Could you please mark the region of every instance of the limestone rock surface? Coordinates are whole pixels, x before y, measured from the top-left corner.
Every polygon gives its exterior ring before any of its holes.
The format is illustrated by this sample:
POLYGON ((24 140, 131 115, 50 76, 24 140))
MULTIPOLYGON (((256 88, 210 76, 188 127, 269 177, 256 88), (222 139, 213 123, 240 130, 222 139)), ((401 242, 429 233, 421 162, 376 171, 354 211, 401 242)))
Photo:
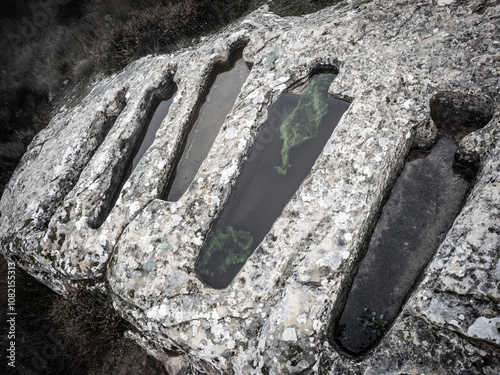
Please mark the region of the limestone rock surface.
POLYGON ((169 368, 181 373, 278 374, 499 374, 500 368, 500 5, 499 1, 421 0, 348 1, 302 17, 279 18, 263 7, 216 34, 203 38, 196 45, 169 55, 145 57, 98 83, 79 105, 61 111, 33 141, 16 170, 0 202, 2 253, 59 293, 74 285, 109 285, 116 309, 138 329, 130 335, 167 363, 166 353, 177 355, 169 368), (378 344, 361 358, 353 359, 327 340, 331 319, 339 305, 384 199, 413 146, 431 145, 437 134, 431 115, 445 106, 487 118, 488 125, 462 139, 457 157, 478 167, 478 175, 458 217, 394 322, 378 344), (310 173, 259 246, 227 289, 215 290, 201 283, 194 273, 194 264, 205 235, 227 198, 270 106, 284 90, 324 67, 337 67, 340 73, 328 89, 332 95, 352 101, 310 173), (253 68, 195 180, 177 203, 160 199, 181 139, 202 96, 214 64, 228 60, 231 52, 245 45, 243 57, 253 68), (175 83, 178 87, 168 114, 148 151, 120 191, 115 192, 143 129, 152 101, 175 83), (108 209, 112 208, 104 223, 97 228, 94 221, 108 209), (441 96, 452 99, 439 107, 432 99, 441 96), (116 205, 109 207, 116 193, 116 205))

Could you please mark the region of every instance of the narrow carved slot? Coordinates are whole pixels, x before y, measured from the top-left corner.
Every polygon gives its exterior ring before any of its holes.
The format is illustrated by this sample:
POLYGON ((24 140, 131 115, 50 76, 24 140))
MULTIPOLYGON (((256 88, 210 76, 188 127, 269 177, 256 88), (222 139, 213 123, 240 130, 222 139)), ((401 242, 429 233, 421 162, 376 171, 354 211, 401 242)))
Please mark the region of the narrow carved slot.
POLYGON ((364 257, 361 261, 350 285, 345 287, 343 304, 342 313, 333 318, 329 333, 330 342, 348 355, 359 355, 374 347, 397 316, 413 288, 417 285, 424 269, 441 243, 459 212, 471 183, 470 179, 465 180, 456 171, 462 168, 454 161, 458 143, 465 135, 486 125, 491 118, 491 112, 483 105, 470 105, 474 101, 455 93, 439 93, 430 100, 431 116, 438 129, 438 140, 431 150, 415 150, 410 153, 406 165, 397 179, 376 223, 364 257))
POLYGON ((166 201, 176 201, 181 198, 193 180, 202 163, 207 156, 214 141, 218 134, 240 91, 250 72, 249 68, 242 57, 243 48, 239 48, 232 55, 228 64, 215 67, 207 86, 208 88, 205 95, 203 95, 193 120, 186 133, 185 139, 181 144, 177 159, 174 163, 163 197, 166 201))
MULTIPOLYGON (((66 198, 68 193, 74 188, 80 178, 81 174, 106 138, 109 132, 126 105, 126 95, 129 88, 123 88, 117 92, 114 98, 92 121, 89 126, 87 134, 88 140, 83 148, 76 150, 75 162, 62 177, 59 176, 51 181, 48 186, 56 184, 59 191, 57 195, 57 200, 50 194, 39 202, 40 207, 44 207, 44 212, 42 217, 35 221, 36 225, 31 229, 36 230, 45 231, 48 227, 51 218, 66 198)), ((67 150, 62 149, 63 153, 67 150)))
POLYGON ((210 287, 219 289, 227 287, 265 236, 286 205, 310 171, 349 103, 328 96, 328 88, 335 74, 318 74, 313 77, 300 95, 290 92, 282 94, 270 109, 268 118, 262 126, 250 151, 247 159, 232 189, 228 200, 216 219, 202 246, 195 268, 199 278, 210 287))
POLYGON ((124 161, 115 165, 112 172, 112 180, 106 192, 100 206, 96 209, 96 213, 89 222, 89 227, 93 229, 98 229, 105 221, 118 199, 121 189, 147 150, 153 143, 157 132, 163 120, 167 115, 175 93, 178 88, 171 78, 159 88, 151 92, 145 100, 145 102, 148 107, 139 127, 141 133, 134 139, 134 145, 131 152, 126 156, 124 161))
POLYGON ((156 134, 160 127, 163 121, 166 117, 173 100, 173 95, 177 89, 175 87, 172 91, 168 97, 164 99, 158 104, 150 121, 143 139, 132 161, 132 165, 128 174, 125 179, 125 182, 129 176, 135 169, 137 165, 144 155, 145 153, 153 143, 155 139, 156 134))

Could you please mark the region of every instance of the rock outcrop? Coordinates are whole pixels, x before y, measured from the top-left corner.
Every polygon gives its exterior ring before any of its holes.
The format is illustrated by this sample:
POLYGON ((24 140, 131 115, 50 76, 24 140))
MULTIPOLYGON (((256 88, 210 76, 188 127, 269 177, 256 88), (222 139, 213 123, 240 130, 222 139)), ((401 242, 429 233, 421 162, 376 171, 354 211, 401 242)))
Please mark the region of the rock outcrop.
POLYGON ((481 0, 466 2, 457 0, 393 1, 349 1, 303 17, 281 18, 262 8, 217 34, 204 38, 192 47, 170 55, 144 57, 95 85, 91 93, 76 107, 62 110, 32 142, 0 200, 2 253, 58 292, 72 286, 108 284, 117 310, 137 328, 134 338, 165 362, 165 353, 187 356, 173 366, 179 371, 248 374, 320 373, 325 374, 492 374, 500 372, 500 39, 500 4, 496 1, 481 0), (489 120, 486 126, 461 140, 457 158, 478 168, 478 175, 464 206, 400 313, 377 347, 355 360, 327 341, 333 312, 338 309, 383 201, 412 147, 431 145, 437 134, 430 113, 461 113, 489 120), (267 116, 268 108, 284 90, 324 67, 337 67, 340 73, 329 88, 331 94, 352 102, 310 173, 261 244, 226 290, 215 290, 202 284, 193 271, 196 257, 211 224, 226 200, 259 128, 267 116), (231 51, 244 45, 244 61, 254 66, 208 155, 191 186, 177 203, 160 200, 183 133, 189 124, 215 64, 228 59, 231 51), (146 123, 154 99, 169 90, 175 81, 178 88, 169 112, 152 145, 119 193, 115 191, 146 123), (99 229, 92 224, 109 206, 117 193, 120 197, 99 229))

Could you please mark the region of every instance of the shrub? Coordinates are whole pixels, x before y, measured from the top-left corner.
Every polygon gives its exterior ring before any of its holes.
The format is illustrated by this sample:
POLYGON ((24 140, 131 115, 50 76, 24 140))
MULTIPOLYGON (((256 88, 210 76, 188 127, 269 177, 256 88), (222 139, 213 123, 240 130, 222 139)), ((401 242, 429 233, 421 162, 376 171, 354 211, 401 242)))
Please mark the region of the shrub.
POLYGON ((105 64, 108 69, 116 69, 124 66, 138 57, 150 53, 155 53, 167 50, 179 37, 182 29, 187 34, 191 33, 191 26, 189 24, 193 17, 196 18, 197 6, 194 0, 187 0, 184 2, 176 4, 169 7, 165 7, 160 4, 142 12, 133 12, 129 20, 125 23, 123 27, 119 28, 109 36, 108 40, 105 40, 102 47, 105 51, 105 64))
POLYGON ((45 93, 35 90, 33 90, 26 85, 14 86, 8 89, 0 90, 0 142, 4 143, 20 139, 16 137, 16 131, 28 129, 34 127, 33 121, 35 117, 34 113, 39 113, 38 117, 47 117, 43 113, 42 108, 46 105, 47 99, 45 93))
POLYGON ((104 66, 109 70, 119 69, 139 57, 147 54, 162 53, 178 48, 178 44, 188 38, 208 32, 231 21, 240 16, 249 9, 249 5, 254 3, 250 0, 240 0, 236 1, 222 0, 217 1, 201 0, 186 0, 182 1, 173 0, 166 2, 158 2, 145 9, 134 11, 122 27, 117 27, 103 42, 101 48, 104 52, 104 66))
POLYGON ((102 342, 110 344, 120 339, 127 327, 127 323, 118 314, 113 307, 110 297, 95 291, 90 291, 84 288, 80 289, 70 291, 65 297, 61 296, 57 296, 54 300, 50 314, 52 319, 55 323, 64 327, 67 335, 78 338, 79 345, 82 352, 90 350, 89 343, 97 339, 102 342))
POLYGON ((21 142, 9 142, 5 143, 0 143, 0 160, 3 164, 13 166, 17 165, 17 164, 26 150, 26 146, 21 142))
MULTIPOLYGON (((165 371, 161 364, 150 357, 144 350, 129 339, 124 338, 122 334, 127 325, 112 308, 110 301, 102 295, 87 291, 71 291, 67 299, 58 295, 20 269, 16 269, 16 370, 11 373, 22 374, 78 375, 99 374, 137 374, 164 375, 165 371)), ((7 298, 7 265, 4 259, 0 256, 0 281, 0 295, 5 301, 7 298)), ((0 349, 4 352, 7 341, 0 342, 0 349)))

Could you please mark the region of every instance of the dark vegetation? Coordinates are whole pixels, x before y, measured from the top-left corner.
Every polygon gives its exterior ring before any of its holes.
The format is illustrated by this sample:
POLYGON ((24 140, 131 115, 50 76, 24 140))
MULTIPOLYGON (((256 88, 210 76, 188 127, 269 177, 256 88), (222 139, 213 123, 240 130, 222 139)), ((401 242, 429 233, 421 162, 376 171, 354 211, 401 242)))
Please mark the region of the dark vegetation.
MULTIPOLYGON (((90 82, 106 74, 117 71, 132 61, 144 55, 170 52, 193 43, 193 39, 212 32, 264 4, 265 0, 4 0, 0 9, 0 138, 0 198, 15 168, 33 137, 48 124, 56 110, 73 98, 81 98, 90 82)), ((103 373, 158 374, 164 371, 158 363, 148 358, 141 349, 122 335, 126 325, 118 316, 107 299, 100 295, 84 291, 70 293, 66 298, 60 297, 18 269, 16 282, 17 329, 17 374, 99 374, 103 373)), ((338 0, 275 0, 269 3, 271 11, 284 16, 308 13, 338 2, 338 0)), ((6 305, 5 262, 0 258, 0 293, 3 309, 6 305)))
POLYGON ((303 15, 309 13, 315 12, 331 5, 336 4, 342 3, 344 5, 348 4, 343 0, 291 0, 285 1, 281 0, 275 1, 270 2, 270 10, 277 14, 281 16, 296 16, 303 15))
MULTIPOLYGON (((162 364, 148 356, 146 352, 132 341, 123 336, 124 330, 131 328, 117 313, 113 308, 110 299, 99 293, 82 289, 70 292, 65 298, 56 294, 21 270, 17 268, 16 273, 16 368, 6 367, 6 355, 2 355, 1 368, 4 374, 28 375, 45 374, 49 375, 126 374, 141 374, 156 375, 167 374, 162 364)), ((9 341, 6 336, 7 330, 4 326, 7 319, 4 310, 7 306, 6 289, 6 262, 0 259, 0 288, 2 319, 0 346, 3 354, 8 351, 4 347, 9 341)))

